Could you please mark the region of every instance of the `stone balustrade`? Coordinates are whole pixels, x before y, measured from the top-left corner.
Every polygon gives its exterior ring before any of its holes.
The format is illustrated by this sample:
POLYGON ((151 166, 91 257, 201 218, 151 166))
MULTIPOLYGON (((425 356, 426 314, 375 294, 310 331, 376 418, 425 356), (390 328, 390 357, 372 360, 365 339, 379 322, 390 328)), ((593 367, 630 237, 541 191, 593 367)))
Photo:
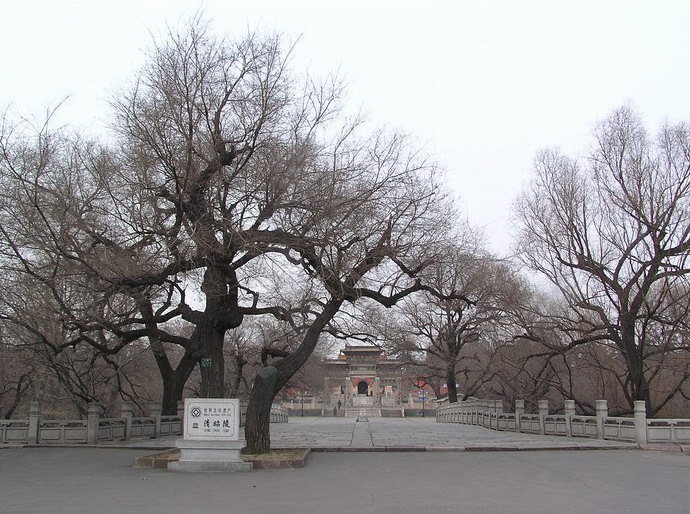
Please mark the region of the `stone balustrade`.
POLYGON ((287 410, 273 406, 272 406, 270 414, 271 419, 270 423, 288 423, 288 414, 287 410))
MULTIPOLYGON (((0 420, 0 444, 96 444, 102 442, 134 439, 139 438, 153 438, 182 434, 184 403, 179 401, 177 414, 163 417, 160 404, 150 404, 149 416, 133 417, 133 405, 129 402, 124 402, 120 417, 112 418, 102 418, 100 406, 96 403, 90 403, 86 419, 70 420, 43 420, 39 401, 31 402, 29 419, 0 420)), ((271 410, 271 423, 288 423, 288 411, 274 406, 271 410)), ((241 409, 242 426, 246 418, 246 402, 241 409)))
POLYGON ((576 415, 574 401, 566 400, 562 414, 549 414, 548 400, 539 400, 537 414, 525 414, 524 400, 515 400, 515 413, 504 413, 502 400, 474 400, 442 405, 436 409, 436 422, 476 425, 495 430, 570 437, 584 437, 634 442, 639 444, 654 443, 690 443, 690 419, 647 419, 644 402, 636 401, 634 417, 609 417, 606 400, 596 400, 596 416, 576 415))

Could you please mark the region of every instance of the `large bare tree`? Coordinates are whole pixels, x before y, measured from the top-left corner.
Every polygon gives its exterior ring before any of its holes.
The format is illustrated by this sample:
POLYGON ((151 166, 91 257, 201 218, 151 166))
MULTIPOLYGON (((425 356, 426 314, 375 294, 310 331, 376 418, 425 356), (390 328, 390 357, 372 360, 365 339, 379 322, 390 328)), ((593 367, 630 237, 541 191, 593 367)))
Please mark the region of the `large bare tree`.
POLYGON ((227 332, 239 327, 248 315, 270 315, 290 325, 300 336, 300 346, 268 367, 274 373, 270 387, 255 384, 248 414, 247 437, 254 451, 265 451, 269 444, 267 405, 311 355, 323 330, 336 321, 337 314, 363 298, 390 306, 406 294, 426 287, 416 275, 435 257, 431 250, 445 235, 455 213, 440 183, 435 166, 406 135, 367 127, 361 119, 341 115, 342 86, 335 78, 320 81, 298 76, 289 68, 289 53, 279 37, 251 34, 239 39, 216 38, 203 20, 197 18, 155 43, 147 62, 131 83, 113 97, 112 138, 105 143, 46 126, 5 123, 0 138, 2 259, 6 270, 28 276, 52 298, 66 347, 88 344, 109 356, 141 338, 149 342, 164 381, 164 412, 173 412, 191 371, 200 363, 200 395, 220 398, 226 391, 224 353, 227 332), (185 349, 182 358, 173 362, 167 353, 171 344, 185 349), (173 320, 182 320, 188 329, 182 330, 173 320))
MULTIPOLYGON (((615 351, 624 366, 618 382, 631 410, 635 400, 645 400, 649 414, 654 414, 681 391, 688 374, 687 312, 690 289, 688 285, 690 238, 690 136, 687 124, 664 125, 654 138, 648 135, 638 113, 628 105, 615 111, 597 127, 593 144, 586 158, 580 160, 567 157, 555 149, 540 152, 535 161, 536 177, 517 202, 517 215, 520 225, 519 253, 526 264, 549 279, 567 301, 568 310, 552 318, 559 333, 560 351, 586 344, 602 344, 615 351), (674 375, 674 383, 654 392, 653 385, 670 361, 681 367, 674 375)), ((530 335, 536 339, 541 337, 535 331, 530 335)))
POLYGON ((464 398, 474 395, 484 384, 492 379, 494 372, 491 365, 496 348, 512 337, 507 331, 509 302, 513 301, 514 291, 519 284, 514 271, 504 262, 498 261, 475 243, 464 241, 458 245, 445 245, 438 258, 423 272, 432 290, 404 300, 400 310, 401 315, 387 335, 388 345, 392 351, 402 352, 416 363, 418 371, 425 374, 427 381, 447 384, 448 400, 453 403, 458 401, 457 381, 461 379, 464 398))

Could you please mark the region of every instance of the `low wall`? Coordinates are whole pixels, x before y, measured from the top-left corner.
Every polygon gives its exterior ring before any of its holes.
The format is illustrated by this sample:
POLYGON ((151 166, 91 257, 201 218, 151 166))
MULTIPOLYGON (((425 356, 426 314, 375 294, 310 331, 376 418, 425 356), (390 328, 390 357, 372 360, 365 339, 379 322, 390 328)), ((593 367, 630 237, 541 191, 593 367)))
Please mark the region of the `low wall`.
MULTIPOLYGON (((0 420, 0 444, 96 444, 100 442, 135 439, 136 438, 154 438, 173 435, 182 435, 184 406, 182 401, 178 406, 178 415, 162 416, 160 404, 150 404, 150 415, 145 417, 134 417, 132 403, 124 402, 120 418, 100 418, 100 406, 95 403, 90 404, 87 419, 69 420, 43 420, 39 402, 33 401, 31 405, 29 419, 9 420, 0 420)), ((271 423, 288 423, 288 411, 274 406, 271 410, 271 423)), ((241 424, 243 427, 246 417, 246 402, 241 407, 241 424)))
MULTIPOLYGON (((308 417, 320 417, 325 414, 321 408, 306 408, 302 409, 298 407, 299 408, 288 408, 284 410, 289 414, 290 417, 299 417, 303 416, 308 417)), ((330 412, 332 414, 332 408, 330 412)))
POLYGON ((428 417, 432 418, 435 417, 435 409, 429 410, 431 409, 414 408, 410 408, 406 407, 404 410, 404 417, 428 417))
POLYGON ((606 400, 596 400, 596 416, 576 415, 574 401, 568 400, 564 403, 564 414, 549 414, 548 400, 540 400, 538 414, 525 414, 524 409, 524 400, 516 400, 515 413, 504 413, 502 400, 482 400, 478 399, 439 406, 436 411, 436 421, 443 423, 457 423, 475 425, 495 430, 570 437, 585 437, 641 443, 690 443, 690 419, 646 419, 645 402, 636 401, 634 417, 609 417, 606 400))

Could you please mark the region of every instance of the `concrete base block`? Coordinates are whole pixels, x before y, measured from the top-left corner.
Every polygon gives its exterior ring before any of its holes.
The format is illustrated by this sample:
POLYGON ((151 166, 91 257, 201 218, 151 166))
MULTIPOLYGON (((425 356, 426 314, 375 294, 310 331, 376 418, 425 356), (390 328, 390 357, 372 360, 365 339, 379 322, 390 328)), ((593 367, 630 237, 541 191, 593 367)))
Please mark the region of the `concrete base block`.
POLYGON ((170 462, 167 469, 171 471, 180 472, 247 472, 253 469, 252 463, 246 462, 229 462, 207 461, 178 461, 176 462, 170 462))
POLYGON ((185 472, 245 472, 252 470, 252 463, 244 462, 241 455, 241 451, 246 445, 246 440, 218 441, 180 440, 176 441, 176 447, 180 449, 180 460, 168 463, 168 469, 172 471, 185 472))

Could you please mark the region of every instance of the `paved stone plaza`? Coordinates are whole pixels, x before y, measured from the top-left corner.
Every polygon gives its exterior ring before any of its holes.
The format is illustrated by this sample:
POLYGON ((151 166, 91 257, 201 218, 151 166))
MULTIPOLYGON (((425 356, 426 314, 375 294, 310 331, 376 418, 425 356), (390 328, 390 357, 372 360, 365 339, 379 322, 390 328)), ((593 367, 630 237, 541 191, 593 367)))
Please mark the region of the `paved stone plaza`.
MULTIPOLYGON (((513 450, 564 449, 605 449, 638 448, 632 443, 582 438, 572 438, 498 431, 490 430, 482 427, 447 423, 436 423, 434 417, 420 418, 370 418, 368 422, 357 422, 355 418, 311 417, 290 417, 289 423, 271 425, 272 448, 309 448, 327 451, 411 451, 513 450)), ((135 448, 157 448, 174 447, 176 436, 128 442, 125 446, 135 448)), ((104 443, 109 446, 123 446, 121 442, 104 443)))
POLYGON ((271 426, 272 447, 279 448, 305 447, 314 449, 367 450, 483 450, 597 448, 635 448, 635 444, 613 441, 602 441, 593 439, 546 436, 489 430, 482 427, 447 423, 436 423, 434 418, 370 418, 368 422, 357 422, 352 418, 291 417, 288 424, 275 424, 271 426))

